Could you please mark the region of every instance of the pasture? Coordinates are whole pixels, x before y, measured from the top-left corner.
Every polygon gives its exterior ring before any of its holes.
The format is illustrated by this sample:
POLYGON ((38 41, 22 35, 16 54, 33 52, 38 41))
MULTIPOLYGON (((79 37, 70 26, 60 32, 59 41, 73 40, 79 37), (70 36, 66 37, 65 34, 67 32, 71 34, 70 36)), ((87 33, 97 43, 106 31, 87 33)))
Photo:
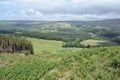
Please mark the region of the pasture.
POLYGON ((115 46, 119 44, 105 40, 100 40, 88 39, 90 40, 85 40, 81 42, 83 44, 87 46, 88 45, 92 46, 90 47, 103 46, 115 46))

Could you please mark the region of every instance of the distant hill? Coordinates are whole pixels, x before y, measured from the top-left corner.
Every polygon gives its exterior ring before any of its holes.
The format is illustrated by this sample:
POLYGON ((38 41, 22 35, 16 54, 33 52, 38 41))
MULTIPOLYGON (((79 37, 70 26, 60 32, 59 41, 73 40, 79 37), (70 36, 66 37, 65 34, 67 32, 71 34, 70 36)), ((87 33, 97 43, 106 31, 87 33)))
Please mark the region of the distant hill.
POLYGON ((0 33, 7 34, 13 34, 20 33, 20 36, 22 33, 22 36, 33 37, 43 39, 61 40, 65 41, 79 39, 85 40, 88 39, 106 39, 120 43, 119 39, 118 39, 120 36, 120 19, 111 19, 107 20, 93 21, 23 21, 19 20, 13 21, 0 21, 0 33), (115 39, 112 39, 113 38, 115 39))

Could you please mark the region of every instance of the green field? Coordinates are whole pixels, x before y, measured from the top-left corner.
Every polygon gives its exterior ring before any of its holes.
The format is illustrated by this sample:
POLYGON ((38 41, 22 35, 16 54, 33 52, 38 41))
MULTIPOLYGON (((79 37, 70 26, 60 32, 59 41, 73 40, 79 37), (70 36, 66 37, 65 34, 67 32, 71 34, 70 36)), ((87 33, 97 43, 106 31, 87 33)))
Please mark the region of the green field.
POLYGON ((26 38, 31 41, 32 41, 34 49, 35 54, 39 54, 44 53, 42 54, 49 53, 54 54, 58 53, 56 54, 61 53, 66 53, 73 52, 77 50, 80 50, 80 48, 64 48, 62 47, 63 43, 62 41, 48 40, 39 39, 31 38, 26 38))
POLYGON ((90 47, 101 46, 114 46, 119 44, 105 40, 98 40, 88 39, 90 40, 86 40, 82 42, 81 43, 87 46, 88 45, 92 46, 90 47))
POLYGON ((32 41, 34 49, 35 54, 33 55, 24 56, 24 54, 0 54, 0 80, 119 80, 120 78, 119 73, 120 75, 120 48, 119 46, 107 47, 94 48, 88 49, 70 48, 63 48, 61 47, 62 43, 61 41, 45 40, 38 39, 32 38, 27 38, 32 41))
POLYGON ((34 49, 34 51, 36 54, 45 53, 45 52, 48 53, 57 53, 55 52, 62 49, 61 45, 62 47, 62 42, 61 41, 47 40, 38 39, 32 38, 28 38, 28 40, 32 41, 34 49))

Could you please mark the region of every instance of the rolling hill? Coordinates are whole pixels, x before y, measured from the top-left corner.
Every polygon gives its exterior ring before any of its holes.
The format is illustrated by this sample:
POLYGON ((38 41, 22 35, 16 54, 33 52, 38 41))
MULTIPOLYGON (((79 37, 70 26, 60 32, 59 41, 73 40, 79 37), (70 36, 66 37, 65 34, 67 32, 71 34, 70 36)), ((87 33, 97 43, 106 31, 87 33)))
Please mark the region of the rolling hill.
POLYGON ((0 54, 0 79, 3 80, 119 80, 120 78, 119 74, 120 72, 120 48, 119 46, 108 47, 104 47, 88 49, 72 49, 70 48, 66 49, 60 48, 61 42, 54 41, 50 41, 35 39, 30 39, 32 40, 34 45, 34 49, 37 54, 25 56, 22 54, 0 54), (44 49, 42 49, 42 45, 44 49), (57 50, 57 53, 53 53, 56 52, 57 50))
MULTIPOLYGON (((33 46, 34 55, 28 54, 26 55, 22 53, 15 53, 11 54, 3 52, 0 53, 0 80, 120 80, 120 27, 120 20, 118 19, 111 19, 113 20, 92 21, 0 21, 0 33, 9 35, 10 36, 14 35, 16 37, 21 37, 16 39, 16 42, 14 42, 14 39, 11 41, 14 47, 16 46, 17 47, 22 48, 21 44, 25 44, 27 40, 31 42, 31 46, 33 46), (93 46, 88 48, 84 47, 83 48, 79 47, 63 47, 64 43, 69 43, 80 46, 83 44, 86 46, 88 45, 93 46), (25 41, 21 41, 21 39, 23 39, 26 38, 26 40, 25 41)), ((8 47, 6 44, 9 45, 9 40, 8 40, 4 37, 0 41, 4 44, 3 49, 7 49, 8 47), (4 42, 6 41, 7 43, 4 42)), ((29 46, 26 43, 27 47, 23 47, 22 51, 23 50, 29 46)), ((11 47, 10 46, 9 49, 11 49, 11 47)))

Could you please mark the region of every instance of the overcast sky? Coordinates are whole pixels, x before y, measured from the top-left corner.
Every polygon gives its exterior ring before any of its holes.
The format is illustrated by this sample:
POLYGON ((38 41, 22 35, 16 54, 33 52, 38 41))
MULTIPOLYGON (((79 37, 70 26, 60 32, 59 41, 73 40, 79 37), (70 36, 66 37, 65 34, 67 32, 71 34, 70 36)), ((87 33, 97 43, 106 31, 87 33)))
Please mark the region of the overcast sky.
POLYGON ((0 20, 39 20, 44 21, 56 21, 73 20, 96 20, 107 19, 116 18, 120 18, 120 0, 0 0, 0 20))

